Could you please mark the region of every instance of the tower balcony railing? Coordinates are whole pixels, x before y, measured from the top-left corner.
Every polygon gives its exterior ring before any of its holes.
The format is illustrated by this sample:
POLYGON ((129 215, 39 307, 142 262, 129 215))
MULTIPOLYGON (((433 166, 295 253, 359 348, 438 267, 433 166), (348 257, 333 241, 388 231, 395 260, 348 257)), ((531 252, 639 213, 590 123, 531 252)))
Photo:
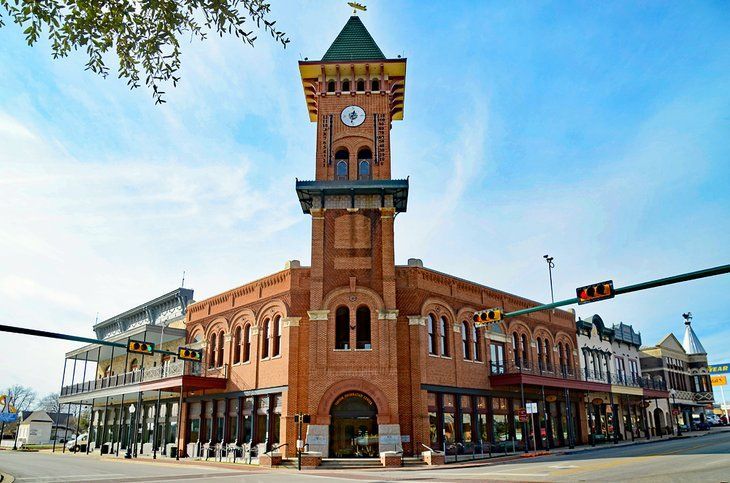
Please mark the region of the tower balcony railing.
POLYGON ((207 368, 200 363, 177 361, 167 364, 146 368, 142 367, 125 373, 108 376, 63 387, 61 391, 61 396, 66 396, 112 388, 135 385, 141 383, 183 376, 191 376, 221 378, 227 378, 227 364, 216 368, 207 368))
POLYGON ((714 401, 714 397, 713 392, 695 392, 694 395, 694 399, 696 402, 707 403, 713 403, 714 401))

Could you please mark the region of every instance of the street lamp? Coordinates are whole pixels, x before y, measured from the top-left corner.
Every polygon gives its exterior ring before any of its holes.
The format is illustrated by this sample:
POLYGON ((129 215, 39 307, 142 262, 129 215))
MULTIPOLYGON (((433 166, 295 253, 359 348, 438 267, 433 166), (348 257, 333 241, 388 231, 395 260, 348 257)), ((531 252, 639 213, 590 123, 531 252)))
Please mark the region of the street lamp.
POLYGON ((555 302, 554 297, 553 287, 552 274, 552 270, 555 266, 554 262, 553 264, 554 257, 551 257, 547 254, 542 257, 546 260, 546 261, 548 265, 551 295, 551 300, 553 304, 555 302))
POLYGON ((126 459, 132 459, 132 428, 134 425, 134 414, 136 409, 133 403, 129 407, 130 421, 128 434, 127 451, 124 457, 126 459))
MULTIPOLYGON (((675 417, 675 421, 677 428, 677 436, 682 436, 681 429, 678 420, 678 411, 675 417)), ((672 388, 670 391, 671 397, 672 395, 673 404, 676 409, 676 390, 672 388)), ((672 413, 674 410, 673 408, 672 413)))

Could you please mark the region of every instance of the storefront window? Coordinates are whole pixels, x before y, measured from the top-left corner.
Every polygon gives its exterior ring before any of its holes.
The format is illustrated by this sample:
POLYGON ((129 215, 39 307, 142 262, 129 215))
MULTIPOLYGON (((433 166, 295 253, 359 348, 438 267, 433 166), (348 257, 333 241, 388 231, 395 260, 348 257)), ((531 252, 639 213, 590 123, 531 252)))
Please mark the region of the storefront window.
POLYGON ((443 397, 444 423, 443 430, 444 428, 444 435, 446 442, 451 444, 455 442, 456 435, 455 428, 455 396, 451 394, 444 394, 443 397))
POLYGON ((515 430, 515 439, 519 447, 525 447, 521 445, 525 443, 524 439, 528 436, 523 432, 524 427, 526 424, 519 421, 518 410, 522 408, 520 400, 513 400, 513 410, 514 408, 513 417, 513 422, 515 430))
POLYGON ((473 432, 472 423, 472 405, 471 396, 462 395, 460 399, 461 407, 461 431, 463 443, 471 443, 473 437, 472 430, 473 432))
POLYGON ((508 416, 509 418, 508 400, 505 398, 492 398, 493 422, 493 431, 495 443, 504 442, 508 441, 510 438, 509 423, 508 416))
POLYGON ((200 437, 200 419, 192 419, 190 422, 190 440, 191 442, 195 442, 199 441, 200 437))
POLYGON ((438 445, 438 432, 437 399, 436 394, 428 392, 428 405, 429 423, 430 443, 431 447, 435 449, 438 445))
POLYGON ((242 415, 242 433, 241 442, 246 442, 246 443, 251 441, 252 429, 253 407, 254 399, 249 397, 244 399, 242 415))
POLYGON ((258 443, 266 441, 268 434, 268 418, 269 396, 261 396, 257 399, 255 419, 255 442, 258 443))

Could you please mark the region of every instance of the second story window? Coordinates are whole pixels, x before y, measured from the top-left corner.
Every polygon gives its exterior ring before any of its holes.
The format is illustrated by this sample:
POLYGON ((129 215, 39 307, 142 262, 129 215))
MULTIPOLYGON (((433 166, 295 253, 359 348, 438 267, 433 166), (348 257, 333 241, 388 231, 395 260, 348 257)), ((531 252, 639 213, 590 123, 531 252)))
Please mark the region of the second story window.
POLYGON ((241 328, 240 326, 235 329, 234 336, 233 364, 237 364, 240 363, 241 353, 241 328))
POLYGON ((270 319, 266 319, 263 324, 262 345, 261 358, 265 359, 269 357, 270 337, 271 337, 270 326, 270 319))
POLYGON ((356 315, 356 349, 371 349, 371 320, 370 309, 366 306, 361 306, 357 308, 356 315))
POLYGON ((280 355, 281 341, 281 316, 277 316, 273 323, 273 343, 272 356, 276 357, 280 355))
POLYGON ((441 345, 440 346, 442 356, 447 357, 449 356, 449 332, 448 334, 449 325, 446 319, 443 315, 440 320, 440 329, 439 333, 441 345))
POLYGON ((470 331, 468 323, 464 321, 461 326, 462 338, 462 343, 463 353, 464 359, 470 360, 471 356, 470 331))
POLYGON ((478 361, 482 361, 481 352, 481 330, 474 325, 472 328, 472 336, 473 348, 474 360, 478 361))
POLYGON ((435 329, 435 321, 433 315, 429 314, 427 321, 428 329, 428 341, 429 353, 433 355, 437 355, 437 345, 435 329))
POLYGON ((504 344, 497 342, 491 342, 490 347, 490 372, 493 374, 500 374, 504 373, 504 344))
POLYGON ((217 367, 223 367, 224 359, 224 341, 225 337, 223 332, 220 332, 218 336, 218 340, 217 363, 217 367))
POLYGON ((337 308, 335 318, 335 349, 346 350, 350 348, 349 338, 350 334, 349 307, 342 306, 337 308))
POLYGON ((208 346, 209 362, 209 367, 211 368, 215 367, 216 359, 217 335, 212 333, 208 346))
POLYGON ((246 324, 243 335, 244 338, 243 343, 243 351, 242 358, 243 362, 248 362, 250 359, 251 335, 251 331, 252 329, 251 324, 246 324))

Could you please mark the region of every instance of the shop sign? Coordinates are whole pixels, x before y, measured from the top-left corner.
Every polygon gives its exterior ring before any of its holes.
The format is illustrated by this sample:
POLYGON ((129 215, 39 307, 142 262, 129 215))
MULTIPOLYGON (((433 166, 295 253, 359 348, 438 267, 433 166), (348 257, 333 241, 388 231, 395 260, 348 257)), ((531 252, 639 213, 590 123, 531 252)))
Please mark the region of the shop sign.
POLYGON ((708 370, 710 374, 717 374, 730 373, 730 363, 720 363, 722 364, 718 364, 710 365, 708 366, 708 370))
POLYGON ((555 395, 550 395, 546 396, 546 401, 549 402, 553 402, 557 401, 557 396, 555 395))
POLYGON ((410 443, 411 440, 410 435, 401 435, 401 442, 406 443, 410 443))
POLYGON ((369 397, 364 394, 360 392, 353 391, 351 392, 347 392, 338 397, 332 406, 335 406, 347 399, 354 397, 360 398, 370 406, 374 406, 374 402, 369 397))
POLYGON ((603 403, 603 402, 602 398, 594 398, 592 401, 593 404, 596 405, 602 405, 603 403))
POLYGON ((527 422, 528 418, 527 414, 527 410, 524 408, 519 408, 517 412, 517 414, 518 418, 521 423, 527 422))
POLYGON ((674 416, 678 416, 680 413, 679 409, 674 409, 673 408, 672 413, 674 416))
POLYGON ((390 434, 392 435, 380 435, 379 438, 379 442, 380 444, 389 445, 394 445, 398 444, 401 440, 399 435, 394 435, 390 434))
POLYGON ((723 375, 715 375, 711 376, 711 385, 714 386, 722 386, 727 385, 727 376, 723 375))
POLYGON ((537 407, 537 403, 527 403, 526 406, 526 412, 529 414, 536 414, 538 411, 537 407))

